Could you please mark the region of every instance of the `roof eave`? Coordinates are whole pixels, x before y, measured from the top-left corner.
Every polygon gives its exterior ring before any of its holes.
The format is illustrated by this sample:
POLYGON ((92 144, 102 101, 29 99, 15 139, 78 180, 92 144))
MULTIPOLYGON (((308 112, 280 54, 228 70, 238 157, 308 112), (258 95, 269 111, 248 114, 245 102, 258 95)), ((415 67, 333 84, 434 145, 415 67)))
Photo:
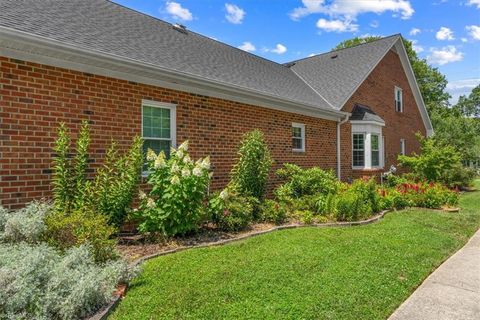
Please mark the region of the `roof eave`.
POLYGON ((123 79, 136 82, 156 85, 178 90, 209 96, 281 110, 293 113, 297 113, 340 122, 348 113, 316 105, 308 104, 294 100, 286 99, 263 92, 194 75, 123 57, 113 54, 95 51, 13 29, 0 26, 0 55, 15 58, 19 58, 37 63, 52 64, 59 67, 123 79), (14 48, 5 45, 14 43, 19 45, 14 48), (35 48, 38 52, 30 49, 35 48))

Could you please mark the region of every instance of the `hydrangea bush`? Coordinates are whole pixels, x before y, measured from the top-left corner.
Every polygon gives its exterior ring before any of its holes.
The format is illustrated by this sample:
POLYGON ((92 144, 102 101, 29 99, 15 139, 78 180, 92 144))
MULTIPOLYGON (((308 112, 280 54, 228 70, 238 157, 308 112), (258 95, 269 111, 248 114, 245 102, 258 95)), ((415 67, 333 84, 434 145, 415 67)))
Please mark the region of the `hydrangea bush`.
POLYGON ((235 189, 227 188, 221 192, 213 195, 209 202, 209 213, 217 227, 225 231, 238 231, 246 228, 253 219, 253 214, 254 206, 258 201, 254 196, 247 197, 240 195, 235 189))
POLYGON ((148 150, 146 158, 149 172, 147 181, 152 190, 147 194, 140 192, 140 205, 136 215, 140 221, 139 228, 140 232, 159 232, 167 236, 172 236, 178 234, 184 234, 198 227, 205 214, 205 202, 210 181, 210 161, 208 157, 196 161, 192 160, 188 153, 188 141, 184 141, 176 151, 173 147, 168 160, 163 152, 156 154, 152 149, 148 150))

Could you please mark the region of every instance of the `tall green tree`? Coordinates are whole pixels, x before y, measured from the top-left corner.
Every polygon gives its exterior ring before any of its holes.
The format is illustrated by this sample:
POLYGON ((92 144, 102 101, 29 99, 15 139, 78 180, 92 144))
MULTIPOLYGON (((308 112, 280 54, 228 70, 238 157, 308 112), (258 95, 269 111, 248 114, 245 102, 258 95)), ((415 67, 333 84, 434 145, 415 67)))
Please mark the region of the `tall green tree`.
POLYGON ((471 92, 468 96, 464 95, 460 96, 458 101, 454 108, 457 112, 466 117, 471 117, 480 118, 480 85, 477 85, 471 92))

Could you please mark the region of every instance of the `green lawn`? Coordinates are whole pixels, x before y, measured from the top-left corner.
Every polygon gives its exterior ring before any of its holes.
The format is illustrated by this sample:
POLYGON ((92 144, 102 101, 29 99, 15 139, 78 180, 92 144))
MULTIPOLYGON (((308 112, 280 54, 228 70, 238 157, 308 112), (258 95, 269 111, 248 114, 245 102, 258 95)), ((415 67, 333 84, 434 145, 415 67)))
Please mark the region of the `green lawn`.
POLYGON ((359 227, 322 229, 316 228, 305 228, 280 231, 224 246, 189 250, 151 260, 144 264, 144 270, 134 283, 110 319, 383 319, 387 318, 435 268, 462 246, 480 226, 480 192, 466 194, 461 197, 461 213, 447 213, 425 210, 407 210, 391 213, 378 223, 359 227))

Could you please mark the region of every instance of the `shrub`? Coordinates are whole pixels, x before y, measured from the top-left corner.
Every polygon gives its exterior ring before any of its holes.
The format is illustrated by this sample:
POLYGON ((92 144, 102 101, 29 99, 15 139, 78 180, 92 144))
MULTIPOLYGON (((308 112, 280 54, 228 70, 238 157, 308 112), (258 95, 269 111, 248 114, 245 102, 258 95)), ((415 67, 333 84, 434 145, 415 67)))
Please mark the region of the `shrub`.
POLYGON ((90 315, 112 300, 117 283, 127 281, 131 276, 124 261, 116 261, 101 265, 95 263, 88 246, 82 246, 68 250, 63 256, 53 249, 45 244, 34 245, 23 243, 18 244, 0 244, 0 318, 15 319, 80 319, 90 315))
POLYGON ((377 191, 377 184, 374 178, 368 178, 366 179, 358 179, 353 182, 350 188, 350 192, 357 194, 368 207, 370 207, 372 212, 378 212, 381 210, 380 205, 380 199, 379 195, 377 191))
POLYGON ((160 232, 167 236, 186 233, 197 228, 205 215, 204 205, 210 181, 209 171, 210 167, 209 158, 199 159, 195 164, 188 154, 188 142, 186 141, 176 150, 172 148, 170 158, 166 160, 163 151, 157 156, 153 150, 148 150, 147 159, 149 173, 147 182, 153 187, 148 196, 140 192, 140 205, 136 215, 140 219, 139 230, 143 232, 160 232))
POLYGON ((281 199, 286 200, 289 198, 298 198, 309 195, 336 193, 339 187, 339 183, 333 171, 327 171, 323 170, 318 167, 314 167, 307 169, 303 169, 296 165, 292 164, 284 164, 283 168, 277 170, 277 175, 282 179, 287 181, 275 191, 277 196, 281 199))
POLYGON ((252 196, 262 201, 264 195, 270 170, 273 162, 268 148, 265 141, 263 133, 259 130, 255 130, 245 134, 238 150, 238 160, 232 170, 231 177, 232 175, 231 184, 242 196, 252 196))
POLYGON ((457 178, 462 177, 459 181, 468 185, 472 182, 469 175, 462 172, 461 156, 451 145, 443 145, 436 143, 434 139, 430 138, 424 138, 418 135, 421 146, 421 154, 419 155, 414 154, 411 156, 402 155, 398 157, 400 165, 410 169, 417 179, 422 180, 426 180, 429 182, 441 182, 448 186, 452 186, 457 178))
POLYGON ((307 224, 313 224, 315 221, 315 213, 309 210, 298 210, 296 211, 295 212, 295 216, 299 218, 302 223, 307 224))
POLYGON ((135 137, 128 151, 123 154, 119 154, 118 148, 116 143, 112 141, 111 145, 106 154, 102 167, 98 169, 93 184, 88 188, 89 198, 89 206, 97 212, 107 216, 109 223, 118 227, 125 221, 127 210, 130 206, 136 193, 137 187, 141 176, 140 172, 143 164, 142 146, 143 142, 140 137, 135 137))
POLYGON ((111 238, 116 229, 108 224, 107 216, 94 213, 90 208, 84 208, 78 209, 67 214, 57 211, 53 211, 46 215, 45 221, 46 227, 45 238, 48 243, 63 251, 71 247, 78 246, 84 244, 91 244, 92 252, 95 261, 102 262, 116 257, 115 244, 115 240, 111 238))
POLYGON ((266 200, 261 206, 261 221, 269 222, 277 224, 281 224, 287 220, 288 214, 288 210, 286 205, 273 200, 266 200))
POLYGON ((346 192, 339 195, 337 200, 336 207, 336 216, 337 220, 342 221, 355 221, 367 217, 372 214, 372 209, 370 203, 365 201, 364 197, 350 190, 346 192))
POLYGON ((24 208, 12 213, 10 213, 4 209, 0 209, 0 240, 7 242, 17 242, 24 241, 30 243, 36 243, 40 241, 45 230, 44 219, 47 213, 51 211, 51 206, 45 203, 37 202, 32 202, 24 208))
POLYGON ((221 193, 216 194, 209 200, 209 212, 214 223, 221 229, 225 231, 238 231, 247 227, 253 218, 253 203, 258 200, 253 197, 247 197, 237 194, 235 190, 224 189, 221 193))
POLYGON ((450 188, 459 188, 468 187, 472 185, 477 173, 475 169, 471 168, 464 167, 463 165, 456 165, 450 169, 446 170, 440 180, 445 185, 450 188))
POLYGON ((72 211, 78 210, 87 206, 98 214, 107 215, 109 223, 118 226, 123 222, 128 208, 131 204, 138 184, 143 160, 142 149, 142 141, 140 137, 135 138, 129 150, 123 154, 119 154, 116 143, 112 143, 106 155, 103 166, 97 170, 93 183, 87 180, 88 150, 91 141, 88 122, 84 121, 80 130, 76 145, 74 158, 71 159, 70 141, 69 132, 64 123, 60 124, 54 149, 56 153, 54 159, 53 190, 54 206, 57 211, 68 214, 72 211))

